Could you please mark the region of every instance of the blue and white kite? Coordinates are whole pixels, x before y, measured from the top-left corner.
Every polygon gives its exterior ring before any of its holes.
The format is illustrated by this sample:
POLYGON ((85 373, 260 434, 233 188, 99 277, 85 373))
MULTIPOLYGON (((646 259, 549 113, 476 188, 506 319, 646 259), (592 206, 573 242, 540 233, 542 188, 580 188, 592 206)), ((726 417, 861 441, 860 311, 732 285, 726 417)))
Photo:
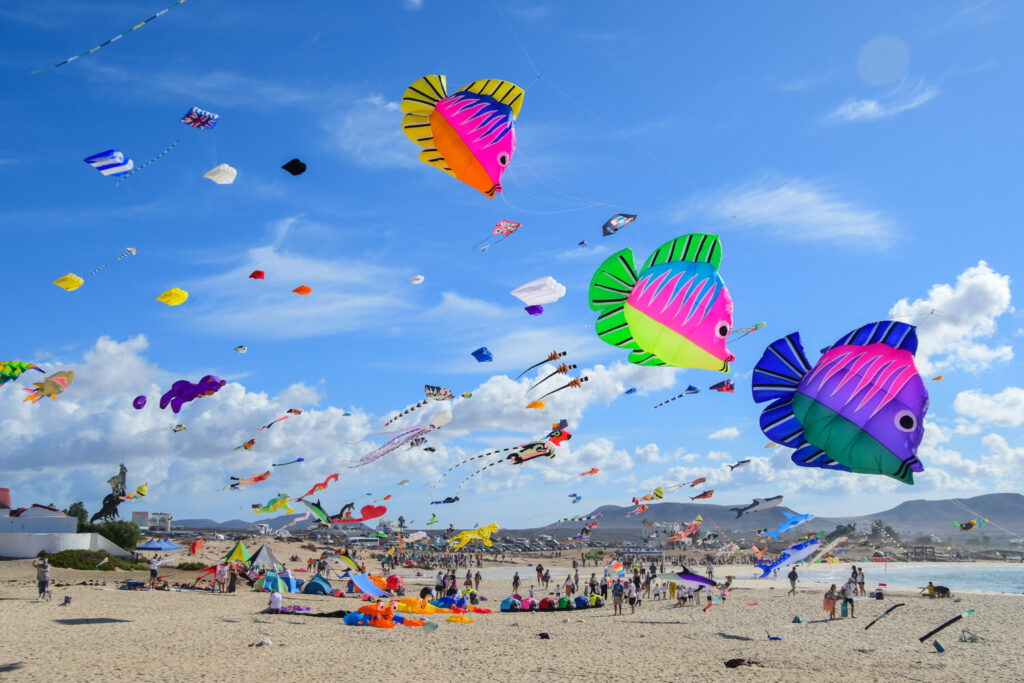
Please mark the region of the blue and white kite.
POLYGON ((122 176, 129 173, 134 167, 134 163, 130 158, 126 158, 123 153, 117 150, 111 149, 86 158, 83 161, 99 171, 105 176, 122 176))

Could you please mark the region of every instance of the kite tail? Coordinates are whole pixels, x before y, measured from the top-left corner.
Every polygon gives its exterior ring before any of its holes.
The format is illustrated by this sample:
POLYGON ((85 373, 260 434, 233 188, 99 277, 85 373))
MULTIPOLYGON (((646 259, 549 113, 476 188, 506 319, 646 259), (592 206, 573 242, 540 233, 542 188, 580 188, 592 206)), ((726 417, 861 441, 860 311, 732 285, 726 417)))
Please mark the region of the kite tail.
MULTIPOLYGON (((30 389, 24 388, 23 391, 27 392, 31 395, 25 397, 22 402, 30 402, 34 403, 38 401, 41 397, 37 389, 30 389)), ((39 383, 35 383, 34 386, 41 388, 43 384, 39 383)))
POLYGON ((432 490, 437 488, 447 475, 459 467, 472 461, 499 454, 517 450, 520 446, 514 446, 488 451, 466 459, 453 465, 441 475, 438 481, 432 488, 432 490))
POLYGON ((103 269, 126 258, 127 256, 136 254, 137 249, 133 247, 129 247, 126 251, 117 258, 100 266, 86 275, 91 276, 99 272, 103 269))
POLYGON ((422 407, 427 405, 429 403, 429 399, 425 399, 407 408, 398 414, 386 421, 383 426, 387 427, 392 423, 401 418, 422 407))
POLYGON ((529 367, 519 374, 515 379, 517 380, 531 370, 547 362, 553 362, 567 355, 566 351, 559 352, 557 351, 553 351, 543 360, 529 367))
POLYGON ((180 139, 174 141, 170 146, 166 148, 156 156, 123 175, 119 177, 118 181, 114 185, 119 186, 124 180, 133 175, 142 169, 158 160, 171 151, 180 141, 180 139))
POLYGON ((579 388, 583 382, 587 382, 589 378, 586 375, 585 377, 572 379, 571 381, 561 387, 546 394, 540 397, 536 400, 542 400, 547 397, 564 389, 572 387, 575 388, 579 388))
POLYGON ((465 484, 470 480, 482 472, 488 469, 497 465, 501 464, 505 460, 498 460, 481 468, 474 472, 463 480, 456 488, 456 493, 458 493, 465 484))

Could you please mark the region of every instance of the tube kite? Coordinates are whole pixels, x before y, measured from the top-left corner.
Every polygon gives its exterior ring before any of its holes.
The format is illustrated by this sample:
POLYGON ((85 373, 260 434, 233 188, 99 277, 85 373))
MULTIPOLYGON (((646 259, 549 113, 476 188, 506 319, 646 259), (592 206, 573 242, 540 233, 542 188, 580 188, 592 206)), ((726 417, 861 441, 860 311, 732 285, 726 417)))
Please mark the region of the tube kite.
POLYGON ((17 379, 27 370, 35 370, 42 373, 45 371, 33 364, 21 361, 2 361, 0 364, 0 386, 9 381, 13 381, 17 379))
POLYGON ((268 429, 277 423, 288 419, 293 415, 302 415, 302 409, 293 408, 286 411, 286 415, 276 419, 265 425, 258 428, 258 432, 267 429, 268 429))
POLYGON ((964 618, 973 614, 976 610, 970 609, 965 612, 945 622, 941 625, 919 638, 919 642, 923 642, 928 638, 936 634, 956 622, 964 618))
POLYGON ((686 367, 728 372, 734 357, 725 346, 734 320, 732 299, 718 271, 722 256, 718 235, 691 233, 666 242, 650 256, 638 273, 635 268, 633 253, 628 247, 614 254, 603 262, 591 280, 589 292, 589 307, 600 313, 594 328, 598 337, 610 345, 630 350, 629 361, 638 365, 686 367))
POLYGON ((449 97, 445 75, 428 75, 417 80, 406 90, 401 103, 403 131, 407 137, 422 148, 419 158, 422 162, 435 167, 478 190, 489 198, 502 191, 501 178, 512 158, 516 144, 514 121, 522 106, 524 90, 512 83, 495 79, 473 81, 449 97))
POLYGON ((262 473, 247 478, 229 477, 233 482, 229 487, 233 490, 238 490, 241 486, 245 486, 264 481, 270 477, 273 472, 269 470, 262 473))
POLYGON ((809 364, 797 332, 771 343, 754 369, 752 387, 754 402, 771 402, 759 418, 763 433, 772 441, 794 449, 791 459, 796 465, 860 473, 885 475, 912 485, 914 473, 925 469, 915 453, 923 438, 925 412, 928 407, 928 393, 913 360, 917 349, 916 327, 901 322, 879 321, 854 329, 825 350, 815 366, 809 364))
POLYGON ((281 467, 297 463, 304 462, 304 458, 300 458, 287 462, 282 463, 272 464, 273 467, 281 467))
POLYGON ((864 630, 868 630, 872 626, 881 619, 889 614, 897 608, 905 605, 905 603, 896 603, 866 625, 864 630))
POLYGON ((303 495, 298 497, 297 500, 301 500, 321 490, 325 490, 330 482, 337 482, 339 478, 339 474, 337 472, 326 477, 324 481, 314 484, 312 488, 303 495))

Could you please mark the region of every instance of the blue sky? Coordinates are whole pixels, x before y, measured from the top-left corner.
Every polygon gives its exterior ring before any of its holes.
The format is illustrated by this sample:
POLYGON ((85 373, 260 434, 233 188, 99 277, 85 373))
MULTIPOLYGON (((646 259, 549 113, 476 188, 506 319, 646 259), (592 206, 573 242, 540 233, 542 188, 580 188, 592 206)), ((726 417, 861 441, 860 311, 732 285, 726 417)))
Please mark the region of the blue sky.
MULTIPOLYGON (((1024 323, 1010 291, 1020 276, 1018 137, 1021 8, 1011 3, 696 6, 670 2, 565 4, 436 2, 308 3, 299 12, 272 2, 229 3, 192 0, 93 55, 41 75, 27 73, 92 47, 160 8, 156 3, 45 0, 0 7, 2 106, 9 132, 0 146, 0 226, 9 254, 0 278, 9 305, 3 357, 77 372, 76 382, 56 403, 20 404, 22 380, 0 390, 0 475, 18 503, 84 501, 95 510, 119 461, 127 464, 131 486, 148 481, 150 499, 121 509, 164 509, 180 517, 253 518, 248 507, 281 491, 298 494, 333 471, 343 475, 321 498, 333 509, 363 493, 393 494, 392 512, 420 522, 437 510, 445 523, 537 524, 643 493, 656 485, 707 475, 718 504, 783 493, 792 508, 822 515, 868 512, 906 500, 1022 489, 1024 379, 1015 356, 1024 323), (931 405, 917 484, 797 468, 783 449, 766 450, 749 392, 750 370, 768 342, 799 329, 811 354, 861 324, 891 316, 919 324, 921 373, 946 377, 929 385, 931 405), (718 232, 738 326, 765 320, 767 328, 733 344, 735 395, 704 392, 655 411, 650 407, 691 384, 704 388, 724 377, 715 372, 635 368, 593 335, 585 288, 601 259, 628 245, 641 260, 662 242, 690 231, 718 232), (416 160, 418 149, 401 134, 398 103, 406 86, 426 73, 447 74, 450 90, 480 78, 504 78, 527 88, 504 194, 493 200, 416 160), (475 394, 451 405, 454 421, 431 437, 436 453, 404 449, 362 469, 347 464, 368 450, 387 415, 421 399, 424 383, 475 394), (491 469, 464 489, 462 505, 428 508, 459 480, 430 492, 437 475, 458 459, 541 435, 562 416, 575 436, 552 461, 491 469), (527 381, 510 379, 555 348, 591 379, 582 389, 562 392, 540 413, 525 410, 527 381), (177 418, 154 405, 173 381, 210 373, 230 381, 218 396, 198 400, 177 418), (177 140, 177 148, 117 186, 80 160, 114 146, 141 164, 177 140), (546 274, 567 285, 568 294, 539 317, 527 316, 509 290, 546 274), (230 475, 248 476, 295 456, 307 459, 240 493, 218 491, 230 475), (130 247, 139 251, 67 293, 49 283, 68 271, 83 275, 130 247), (502 218, 523 223, 520 232, 484 253, 469 250, 502 218), (192 105, 221 114, 216 130, 199 132, 177 122, 192 105), (639 214, 639 221, 604 239, 600 225, 618 211, 639 214), (215 185, 202 175, 222 161, 239 169, 234 185, 215 185), (191 292, 187 304, 169 309, 153 299, 172 285, 191 292), (255 429, 293 406, 306 412, 265 433, 255 429), (294 178, 278 167, 296 155, 310 167, 294 178), (468 353, 488 345, 495 363, 478 365, 468 353), (150 406, 137 413, 129 404, 137 393, 150 396, 150 406), (730 475, 724 463, 746 458, 754 465, 730 475), (594 465, 603 474, 580 481, 574 475, 594 465), (188 431, 142 433, 180 422, 188 431), (259 440, 251 452, 231 450, 253 436, 259 440), (314 288, 307 298, 290 293, 300 283, 314 288), (256 267, 268 272, 261 283, 245 277, 256 267)), ((399 424, 429 421, 434 405, 399 424)))

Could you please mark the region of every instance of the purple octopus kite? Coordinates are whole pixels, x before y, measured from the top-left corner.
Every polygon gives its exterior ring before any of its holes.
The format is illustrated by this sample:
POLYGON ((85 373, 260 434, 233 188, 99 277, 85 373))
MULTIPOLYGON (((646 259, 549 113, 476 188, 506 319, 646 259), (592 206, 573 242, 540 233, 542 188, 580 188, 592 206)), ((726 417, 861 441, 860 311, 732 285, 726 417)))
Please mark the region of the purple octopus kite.
POLYGON ((197 383, 192 383, 186 380, 180 380, 175 382, 169 391, 162 396, 160 402, 160 408, 165 409, 169 403, 173 412, 177 415, 184 404, 200 397, 210 396, 216 393, 227 383, 214 375, 206 375, 197 383))

